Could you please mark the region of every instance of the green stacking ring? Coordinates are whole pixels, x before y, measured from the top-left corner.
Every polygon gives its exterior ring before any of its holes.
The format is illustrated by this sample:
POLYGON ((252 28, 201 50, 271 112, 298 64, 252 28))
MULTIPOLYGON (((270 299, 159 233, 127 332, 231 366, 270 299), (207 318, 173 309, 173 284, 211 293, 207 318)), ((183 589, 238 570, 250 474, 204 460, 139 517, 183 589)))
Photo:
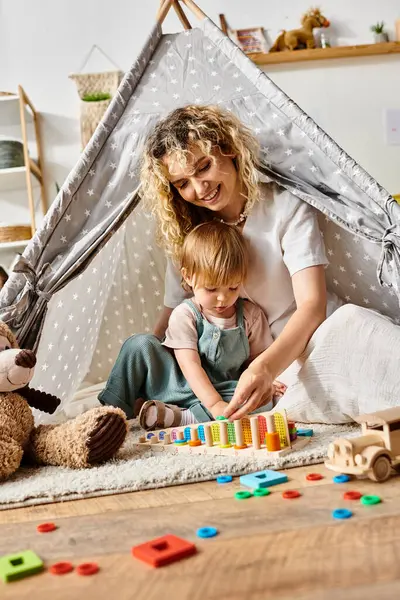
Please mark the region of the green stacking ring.
POLYGON ((360 500, 361 504, 366 505, 373 505, 377 504, 381 502, 381 498, 379 496, 373 495, 363 495, 360 500))
POLYGON ((252 493, 248 491, 243 490, 235 493, 235 498, 239 500, 246 499, 247 499, 253 496, 253 494, 252 493))
POLYGON ((256 496, 266 496, 270 494, 271 493, 269 489, 265 488, 258 488, 253 491, 253 495, 256 496))

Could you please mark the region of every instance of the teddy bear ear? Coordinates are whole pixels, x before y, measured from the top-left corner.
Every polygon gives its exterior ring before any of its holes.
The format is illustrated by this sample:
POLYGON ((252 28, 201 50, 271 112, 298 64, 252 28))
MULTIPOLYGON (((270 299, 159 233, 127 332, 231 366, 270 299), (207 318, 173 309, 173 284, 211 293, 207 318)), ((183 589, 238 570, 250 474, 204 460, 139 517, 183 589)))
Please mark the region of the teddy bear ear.
POLYGON ((13 349, 18 349, 19 347, 18 343, 14 335, 10 329, 4 322, 0 321, 0 336, 4 336, 5 337, 9 340, 10 344, 13 349))
POLYGON ((50 414, 54 413, 57 408, 61 403, 60 399, 55 396, 27 386, 16 391, 19 395, 23 396, 31 407, 50 414))

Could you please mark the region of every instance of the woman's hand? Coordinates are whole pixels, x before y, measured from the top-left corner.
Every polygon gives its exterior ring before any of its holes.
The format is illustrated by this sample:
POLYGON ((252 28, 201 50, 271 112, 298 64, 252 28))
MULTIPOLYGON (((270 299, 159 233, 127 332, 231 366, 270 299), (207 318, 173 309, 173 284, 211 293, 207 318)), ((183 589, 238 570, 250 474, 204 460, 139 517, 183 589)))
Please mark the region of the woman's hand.
POLYGON ((160 315, 154 328, 153 334, 161 340, 164 340, 166 330, 168 326, 169 318, 173 310, 174 309, 164 306, 163 310, 162 310, 160 315))
POLYGON ((251 365, 242 373, 233 397, 225 409, 223 415, 231 420, 239 419, 254 411, 261 406, 268 403, 272 398, 275 388, 271 372, 266 364, 261 364, 256 366, 251 365))

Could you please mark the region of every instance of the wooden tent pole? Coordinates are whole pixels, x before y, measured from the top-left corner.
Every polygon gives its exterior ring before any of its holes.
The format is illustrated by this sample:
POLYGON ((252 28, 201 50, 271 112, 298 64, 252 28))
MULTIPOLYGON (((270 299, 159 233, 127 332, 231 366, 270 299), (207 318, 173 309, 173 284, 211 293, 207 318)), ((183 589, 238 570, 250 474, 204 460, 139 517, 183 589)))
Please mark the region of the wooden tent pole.
POLYGON ((179 0, 184 4, 185 4, 187 8, 189 8, 198 19, 201 20, 208 18, 206 14, 197 6, 193 0, 179 0))
POLYGON ((220 27, 224 34, 227 35, 228 35, 228 28, 225 16, 224 14, 220 14, 219 16, 220 20, 220 27))
POLYGON ((163 2, 161 2, 156 18, 157 22, 161 25, 165 19, 171 7, 173 0, 166 0, 163 2))
MULTIPOLYGON (((190 26, 190 24, 187 20, 182 9, 179 5, 179 0, 165 0, 160 6, 156 18, 157 22, 161 25, 165 19, 171 7, 173 5, 182 23, 185 25, 182 20, 184 18, 188 25, 190 26), (175 4, 179 6, 175 8, 175 4)), ((193 0, 180 0, 200 21, 208 16, 197 6, 193 0)))
POLYGON ((185 30, 189 30, 192 28, 190 23, 186 16, 186 15, 181 6, 178 0, 173 0, 173 7, 179 18, 185 30))

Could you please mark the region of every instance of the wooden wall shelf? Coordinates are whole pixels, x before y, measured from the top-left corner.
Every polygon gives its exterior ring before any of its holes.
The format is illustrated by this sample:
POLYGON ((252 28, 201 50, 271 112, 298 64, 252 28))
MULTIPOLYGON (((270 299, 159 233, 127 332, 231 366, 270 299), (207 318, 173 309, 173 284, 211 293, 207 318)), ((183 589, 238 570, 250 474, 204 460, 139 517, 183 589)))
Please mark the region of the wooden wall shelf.
POLYGON ((248 54, 249 58, 259 65, 299 62, 303 61, 318 60, 362 57, 379 55, 400 53, 400 42, 389 42, 385 43, 370 44, 353 46, 340 46, 328 48, 319 48, 306 50, 288 51, 273 53, 265 53, 248 54))

